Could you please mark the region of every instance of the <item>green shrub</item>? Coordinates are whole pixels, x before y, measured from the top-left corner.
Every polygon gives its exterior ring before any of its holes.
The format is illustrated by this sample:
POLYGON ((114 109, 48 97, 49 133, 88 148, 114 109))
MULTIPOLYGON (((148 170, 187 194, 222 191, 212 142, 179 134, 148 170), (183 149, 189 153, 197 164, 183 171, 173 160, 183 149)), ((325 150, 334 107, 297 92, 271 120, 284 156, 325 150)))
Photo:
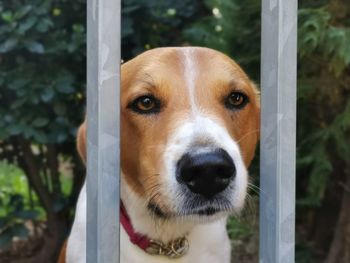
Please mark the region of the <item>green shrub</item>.
POLYGON ((43 217, 44 213, 38 202, 37 197, 31 193, 27 180, 23 172, 18 167, 0 161, 0 186, 1 184, 0 193, 0 247, 8 245, 11 241, 13 236, 26 237, 28 233, 28 231, 24 224, 28 220, 38 219, 40 216, 43 217))

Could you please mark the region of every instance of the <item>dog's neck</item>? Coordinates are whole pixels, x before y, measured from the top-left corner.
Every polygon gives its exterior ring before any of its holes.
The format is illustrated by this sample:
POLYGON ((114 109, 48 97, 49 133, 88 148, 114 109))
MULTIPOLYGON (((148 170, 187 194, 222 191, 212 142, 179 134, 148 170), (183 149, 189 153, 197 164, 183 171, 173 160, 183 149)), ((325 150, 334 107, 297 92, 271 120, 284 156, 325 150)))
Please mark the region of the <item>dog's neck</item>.
POLYGON ((121 199, 124 205, 133 227, 136 232, 146 236, 151 239, 160 241, 166 244, 167 243, 172 240, 183 237, 189 234, 195 225, 193 222, 186 222, 178 220, 170 219, 163 219, 151 214, 147 207, 146 201, 139 197, 133 191, 122 178, 121 183, 121 199))

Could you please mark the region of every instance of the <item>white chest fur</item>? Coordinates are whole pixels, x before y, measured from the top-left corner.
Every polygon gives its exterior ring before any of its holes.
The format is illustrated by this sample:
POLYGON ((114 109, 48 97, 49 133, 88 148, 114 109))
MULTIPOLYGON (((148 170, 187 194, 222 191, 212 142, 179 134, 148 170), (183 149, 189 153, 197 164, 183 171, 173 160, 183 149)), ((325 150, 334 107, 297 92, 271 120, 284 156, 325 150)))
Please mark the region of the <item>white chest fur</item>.
MULTIPOLYGON (((153 256, 149 255, 133 244, 129 241, 129 237, 121 226, 120 255, 121 263, 179 263, 230 263, 230 245, 226 230, 226 219, 222 219, 217 221, 205 224, 200 224, 195 226, 189 231, 188 238, 190 249, 186 255, 178 259, 171 259, 161 256, 153 256)), ((76 216, 68 242, 67 251, 67 263, 86 263, 86 245, 85 241, 86 237, 86 188, 84 184, 80 194, 77 206, 76 216)), ((178 228, 179 233, 183 231, 178 228)))

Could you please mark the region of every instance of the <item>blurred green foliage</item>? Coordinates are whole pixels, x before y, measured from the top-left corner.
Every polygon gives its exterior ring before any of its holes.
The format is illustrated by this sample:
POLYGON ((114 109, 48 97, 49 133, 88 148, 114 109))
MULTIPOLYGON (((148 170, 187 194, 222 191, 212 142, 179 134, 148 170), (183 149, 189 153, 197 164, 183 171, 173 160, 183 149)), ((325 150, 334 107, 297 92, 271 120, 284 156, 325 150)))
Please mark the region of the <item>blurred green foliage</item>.
MULTIPOLYGON (((0 241, 0 247, 7 246, 12 240, 12 236, 27 237, 28 231, 25 225, 27 220, 45 220, 45 211, 42 207, 35 192, 31 189, 28 183, 28 180, 24 172, 15 165, 2 161, 0 164, 0 241)), ((61 181, 63 194, 68 197, 71 191, 72 183, 71 177, 65 175, 61 175, 60 180, 61 181)))
POLYGON ((23 173, 19 168, 13 165, 10 165, 4 162, 0 162, 0 186, 1 184, 0 193, 0 247, 6 246, 7 244, 11 242, 13 236, 25 237, 28 233, 28 231, 24 225, 26 220, 38 218, 40 207, 36 198, 30 194, 27 180, 23 173))
MULTIPOLYGON (((0 159, 6 160, 19 166, 27 178, 30 188, 27 193, 17 192, 15 183, 2 189, 3 196, 8 196, 8 200, 1 198, 3 209, 7 209, 7 215, 3 217, 0 236, 3 241, 0 245, 6 245, 11 239, 11 235, 27 235, 23 224, 25 220, 38 220, 46 216, 48 229, 48 244, 53 241, 58 249, 69 228, 69 219, 77 196, 79 181, 79 162, 75 150, 75 136, 76 130, 84 115, 85 71, 86 58, 85 53, 86 38, 85 21, 85 1, 17 0, 0 2, 0 159), (76 187, 72 187, 68 196, 59 174, 59 160, 75 162, 75 181, 76 187), (31 196, 31 208, 27 206, 29 192, 31 196), (38 209, 38 202, 42 208, 38 209)), ((52 250, 47 258, 41 258, 42 262, 50 262, 57 252, 52 250)), ((16 180, 23 177, 13 176, 16 180)))
POLYGON ((19 0, 12 1, 1 1, 0 6, 1 21, 0 28, 0 84, 1 88, 0 99, 0 139, 5 139, 10 136, 21 135, 26 139, 39 143, 61 143, 67 140, 74 140, 76 128, 83 114, 83 95, 85 84, 85 15, 83 11, 85 6, 85 1, 79 0, 75 1, 19 0))
POLYGON ((122 56, 124 60, 128 60, 145 50, 162 46, 169 46, 180 45, 186 42, 186 40, 182 33, 185 27, 192 23, 208 12, 203 5, 202 1, 198 0, 165 0, 161 1, 155 0, 124 0, 122 3, 122 56))
POLYGON ((230 1, 216 0, 205 0, 204 2, 207 8, 211 11, 210 15, 200 19, 185 29, 184 34, 186 38, 192 45, 207 46, 223 52, 229 55, 239 63, 255 81, 259 81, 260 71, 260 1, 254 0, 238 1, 234 0, 230 1))

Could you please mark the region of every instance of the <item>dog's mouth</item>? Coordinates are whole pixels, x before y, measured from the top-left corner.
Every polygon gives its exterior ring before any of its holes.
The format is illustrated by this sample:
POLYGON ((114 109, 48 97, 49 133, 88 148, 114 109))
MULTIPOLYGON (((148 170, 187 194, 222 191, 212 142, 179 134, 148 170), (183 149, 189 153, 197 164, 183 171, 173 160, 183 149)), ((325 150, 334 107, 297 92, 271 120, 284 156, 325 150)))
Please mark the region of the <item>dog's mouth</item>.
POLYGON ((221 212, 223 211, 215 207, 209 206, 207 208, 198 210, 197 212, 196 210, 194 214, 208 216, 214 215, 220 212, 221 212))
POLYGON ((219 214, 228 213, 232 213, 232 207, 228 200, 220 200, 220 202, 216 201, 201 202, 197 200, 197 202, 189 202, 180 209, 180 211, 174 212, 167 211, 161 208, 157 203, 153 202, 149 202, 147 206, 148 209, 151 214, 156 217, 162 219, 178 218, 185 217, 191 217, 195 216, 202 217, 208 217, 215 216, 219 214))
POLYGON ((182 214, 185 216, 202 216, 207 217, 214 216, 218 214, 227 213, 232 212, 232 207, 231 202, 226 198, 222 197, 220 198, 216 198, 211 200, 201 199, 195 199, 190 200, 183 206, 182 210, 182 214))

